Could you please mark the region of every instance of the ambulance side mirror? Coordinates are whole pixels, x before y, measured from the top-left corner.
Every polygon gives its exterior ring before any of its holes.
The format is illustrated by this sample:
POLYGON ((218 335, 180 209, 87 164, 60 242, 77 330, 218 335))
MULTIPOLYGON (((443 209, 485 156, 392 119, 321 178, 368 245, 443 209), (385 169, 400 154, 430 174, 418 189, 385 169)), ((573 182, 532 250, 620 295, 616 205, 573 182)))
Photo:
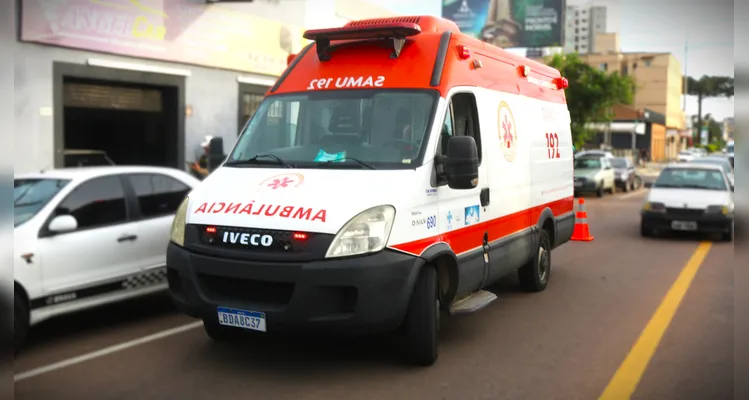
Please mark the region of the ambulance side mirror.
POLYGON ((467 136, 456 136, 449 138, 447 146, 447 156, 437 156, 436 162, 443 166, 443 173, 449 187, 453 189, 471 189, 476 187, 478 183, 478 169, 479 163, 477 146, 473 137, 467 136))

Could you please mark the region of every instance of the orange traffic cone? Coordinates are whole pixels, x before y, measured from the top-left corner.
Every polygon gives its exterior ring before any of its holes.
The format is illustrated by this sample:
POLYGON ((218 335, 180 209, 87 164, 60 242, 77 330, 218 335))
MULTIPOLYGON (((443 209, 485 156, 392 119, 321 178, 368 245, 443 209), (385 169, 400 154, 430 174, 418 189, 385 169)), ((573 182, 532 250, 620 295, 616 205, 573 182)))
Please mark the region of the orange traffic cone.
POLYGON ((573 234, 570 240, 575 241, 591 241, 595 238, 590 234, 589 227, 587 221, 587 214, 584 209, 584 199, 580 197, 578 210, 576 213, 576 219, 573 234))

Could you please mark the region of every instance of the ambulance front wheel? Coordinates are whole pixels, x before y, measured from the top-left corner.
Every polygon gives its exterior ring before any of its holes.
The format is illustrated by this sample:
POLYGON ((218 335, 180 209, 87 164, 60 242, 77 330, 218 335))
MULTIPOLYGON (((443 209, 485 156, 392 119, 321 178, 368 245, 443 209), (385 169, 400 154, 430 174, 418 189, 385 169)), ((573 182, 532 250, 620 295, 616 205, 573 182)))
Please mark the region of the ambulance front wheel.
POLYGON ((421 366, 429 366, 435 363, 438 357, 438 338, 440 310, 438 295, 438 281, 436 270, 430 266, 425 266, 420 272, 413 290, 404 323, 405 346, 404 350, 407 360, 411 364, 421 366))

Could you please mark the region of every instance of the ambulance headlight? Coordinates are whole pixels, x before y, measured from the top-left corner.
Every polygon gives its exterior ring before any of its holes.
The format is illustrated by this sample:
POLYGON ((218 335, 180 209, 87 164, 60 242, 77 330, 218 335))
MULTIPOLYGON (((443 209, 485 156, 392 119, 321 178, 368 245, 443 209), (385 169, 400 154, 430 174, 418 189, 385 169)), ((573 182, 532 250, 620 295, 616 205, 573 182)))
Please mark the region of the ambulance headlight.
POLYGON ((186 221, 186 215, 188 207, 189 198, 185 197, 181 204, 179 206, 176 212, 171 228, 170 237, 170 241, 175 244, 181 247, 184 246, 185 229, 186 221))
POLYGON ((326 254, 326 258, 345 257, 359 255, 381 251, 387 244, 393 225, 395 214, 395 207, 388 205, 383 205, 371 208, 362 212, 345 224, 338 233, 331 244, 326 254))

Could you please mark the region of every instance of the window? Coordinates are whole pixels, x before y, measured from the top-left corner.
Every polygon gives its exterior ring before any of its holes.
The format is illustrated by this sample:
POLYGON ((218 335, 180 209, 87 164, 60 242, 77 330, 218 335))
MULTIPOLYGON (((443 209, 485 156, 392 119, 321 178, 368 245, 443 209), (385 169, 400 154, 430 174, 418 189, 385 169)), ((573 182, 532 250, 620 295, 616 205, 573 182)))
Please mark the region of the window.
POLYGON ((602 163, 601 158, 577 158, 574 163, 574 169, 600 169, 603 167, 602 163))
MULTIPOLYGON (((312 91, 300 94, 270 96, 265 99, 243 132, 226 165, 232 168, 232 162, 247 160, 257 155, 270 154, 297 168, 363 168, 355 159, 378 169, 413 169, 423 156, 422 144, 427 142, 427 137, 437 102, 438 92, 433 90, 344 90, 312 91)), ((258 163, 248 165, 244 162, 240 167, 261 167, 276 164, 272 158, 260 158, 258 163)), ((331 80, 330 85, 336 86, 337 82, 331 80)))
POLYGON ((182 201, 191 189, 181 182, 169 176, 158 174, 131 174, 129 178, 137 197, 141 215, 146 218, 163 216, 174 214, 182 201))
POLYGON ((652 58, 645 58, 647 59, 643 59, 644 66, 646 67, 650 67, 652 63, 652 58))
POLYGON ((683 168, 666 168, 659 176, 654 183, 652 187, 659 188, 685 188, 726 191, 728 188, 722 171, 711 171, 683 168))
POLYGON ((481 163, 482 157, 482 151, 477 108, 475 97, 472 93, 457 93, 452 96, 442 130, 441 143, 440 150, 443 155, 446 153, 447 147, 446 141, 453 136, 472 136, 476 142, 478 150, 479 163, 481 163))
POLYGON ((239 129, 238 134, 241 133, 241 129, 257 110, 264 98, 264 92, 262 88, 251 86, 244 86, 240 85, 240 93, 241 91, 240 102, 239 129))
POLYGON ((608 67, 607 63, 603 63, 599 65, 599 68, 603 71, 607 71, 608 67))
POLYGON ((14 227, 21 225, 32 218, 61 190, 70 182, 69 180, 55 179, 14 179, 14 227))
POLYGON ((58 206, 55 211, 55 215, 72 215, 77 221, 79 230, 108 226, 125 222, 127 218, 126 202, 124 192, 120 178, 116 176, 106 176, 108 177, 95 178, 83 183, 73 190, 58 206))

